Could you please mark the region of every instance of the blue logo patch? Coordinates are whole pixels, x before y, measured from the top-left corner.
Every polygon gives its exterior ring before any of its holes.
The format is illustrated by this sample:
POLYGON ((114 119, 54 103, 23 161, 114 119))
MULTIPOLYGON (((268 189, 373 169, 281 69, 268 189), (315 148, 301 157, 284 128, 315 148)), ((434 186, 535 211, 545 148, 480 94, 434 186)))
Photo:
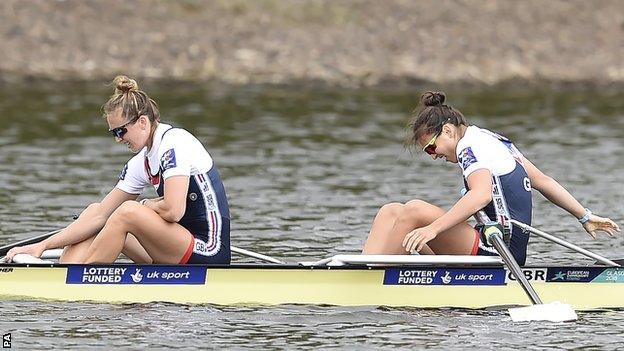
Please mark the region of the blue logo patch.
MULTIPOLYGON (((563 268, 549 267, 546 282, 591 282, 595 280, 601 282, 605 282, 607 277, 612 278, 608 281, 613 282, 613 278, 618 275, 618 271, 609 268, 595 267, 563 268)), ((619 280, 615 277, 615 281, 619 280)))
POLYGON ((115 265, 111 266, 89 265, 68 266, 66 281, 67 284, 177 284, 181 285, 194 284, 204 284, 207 271, 205 267, 189 266, 166 266, 144 265, 115 265))
POLYGON ((505 270, 501 268, 463 269, 430 269, 408 268, 393 268, 385 270, 384 277, 384 285, 505 285, 505 270))
POLYGON ((120 173, 118 179, 120 180, 124 180, 128 170, 128 164, 126 164, 120 173))
POLYGON ((477 160, 471 148, 472 147, 469 147, 465 148, 459 153, 458 158, 460 164, 463 170, 465 170, 471 165, 477 162, 477 160))
POLYGON ((175 168, 177 166, 176 161, 175 151, 174 149, 170 149, 165 152, 161 158, 161 168, 163 171, 171 168, 175 168))

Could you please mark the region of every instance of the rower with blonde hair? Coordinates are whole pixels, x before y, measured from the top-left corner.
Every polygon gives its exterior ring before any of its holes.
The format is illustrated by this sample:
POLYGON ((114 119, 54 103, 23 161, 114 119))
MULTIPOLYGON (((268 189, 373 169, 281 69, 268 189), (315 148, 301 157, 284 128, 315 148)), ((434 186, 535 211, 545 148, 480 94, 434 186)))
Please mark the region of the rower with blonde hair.
POLYGON ((113 81, 114 93, 102 108, 110 131, 116 142, 125 144, 136 155, 127 162, 120 173, 117 185, 99 202, 89 205, 76 220, 58 233, 38 243, 11 249, 6 255, 9 262, 17 253, 26 253, 38 257, 47 249, 65 247, 60 263, 113 263, 122 252, 134 261, 142 263, 207 263, 230 264, 230 218, 227 198, 222 181, 212 158, 197 138, 187 131, 161 122, 157 105, 146 93, 140 90, 136 81, 125 76, 118 76, 113 81), (135 201, 143 190, 150 186, 154 186, 159 198, 135 201))

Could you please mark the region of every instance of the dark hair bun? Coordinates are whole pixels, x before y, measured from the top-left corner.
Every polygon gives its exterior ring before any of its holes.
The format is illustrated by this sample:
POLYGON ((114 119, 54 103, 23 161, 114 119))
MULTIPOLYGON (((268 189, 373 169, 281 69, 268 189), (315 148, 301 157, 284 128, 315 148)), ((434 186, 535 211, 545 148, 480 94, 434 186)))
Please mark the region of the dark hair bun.
POLYGON ((442 92, 436 92, 428 91, 421 95, 421 102, 425 107, 434 106, 439 106, 443 104, 446 98, 444 93, 442 92))

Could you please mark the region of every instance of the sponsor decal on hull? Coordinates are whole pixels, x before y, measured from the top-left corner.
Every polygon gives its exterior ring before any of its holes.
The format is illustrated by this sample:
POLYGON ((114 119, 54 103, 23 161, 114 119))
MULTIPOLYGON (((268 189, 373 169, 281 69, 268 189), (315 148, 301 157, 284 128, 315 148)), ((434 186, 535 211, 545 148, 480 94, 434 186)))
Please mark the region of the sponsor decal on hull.
POLYGON ((204 284, 206 277, 206 267, 182 266, 133 265, 125 266, 121 266, 117 265, 111 266, 79 265, 73 266, 68 266, 66 284, 179 284, 183 285, 192 284, 204 284))
POLYGON ((624 268, 616 267, 590 267, 584 268, 580 267, 576 268, 554 267, 556 268, 548 268, 547 281, 550 282, 583 282, 606 283, 624 283, 624 268))
POLYGON ((501 268, 463 269, 459 268, 451 269, 429 269, 407 268, 392 268, 384 270, 384 285, 505 285, 505 270, 501 268))
POLYGON ((594 278, 593 282, 610 283, 624 283, 624 268, 607 268, 595 278, 594 278))
MULTIPOLYGON (((545 282, 547 275, 547 268, 522 268, 523 273, 525 277, 528 281, 541 282, 545 282)), ((506 270, 506 281, 507 283, 511 281, 516 281, 511 271, 506 270)))

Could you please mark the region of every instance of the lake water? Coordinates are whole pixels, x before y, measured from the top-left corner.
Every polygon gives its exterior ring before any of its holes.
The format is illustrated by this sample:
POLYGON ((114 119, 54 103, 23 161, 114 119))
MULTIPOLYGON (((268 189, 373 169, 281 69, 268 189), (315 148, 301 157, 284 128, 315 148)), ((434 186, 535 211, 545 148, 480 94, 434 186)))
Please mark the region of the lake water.
MULTIPOLYGON (((459 167, 406 151, 402 146, 407 118, 420 96, 417 91, 310 89, 291 87, 225 87, 217 85, 193 85, 171 82, 143 86, 160 105, 163 120, 188 129, 204 143, 219 167, 231 203, 233 244, 292 262, 360 251, 378 207, 387 202, 420 198, 448 209, 457 199, 462 184, 459 167)), ((294 306, 260 307, 183 306, 167 304, 122 305, 1 301, 0 333, 12 332, 14 349, 138 349, 195 348, 218 349, 449 349, 552 348, 619 349, 624 339, 624 311, 581 313, 579 322, 561 324, 527 323, 512 324, 504 310, 425 310, 402 308, 294 306)), ((125 147, 114 143, 98 110, 110 94, 109 87, 96 83, 47 83, 16 86, 0 85, 0 245, 62 227, 86 205, 101 198, 115 183, 119 172, 130 155, 125 147)), ((624 225, 623 186, 624 162, 624 92, 505 90, 485 89, 473 91, 447 91, 448 102, 461 110, 471 123, 508 135, 533 163, 567 187, 585 206, 624 225)), ((624 258, 622 237, 590 239, 574 218, 535 193, 534 226, 611 258, 624 258)), ((528 263, 590 263, 587 259, 535 237, 530 243, 528 263)), ((235 261, 251 261, 234 255, 235 261)))

